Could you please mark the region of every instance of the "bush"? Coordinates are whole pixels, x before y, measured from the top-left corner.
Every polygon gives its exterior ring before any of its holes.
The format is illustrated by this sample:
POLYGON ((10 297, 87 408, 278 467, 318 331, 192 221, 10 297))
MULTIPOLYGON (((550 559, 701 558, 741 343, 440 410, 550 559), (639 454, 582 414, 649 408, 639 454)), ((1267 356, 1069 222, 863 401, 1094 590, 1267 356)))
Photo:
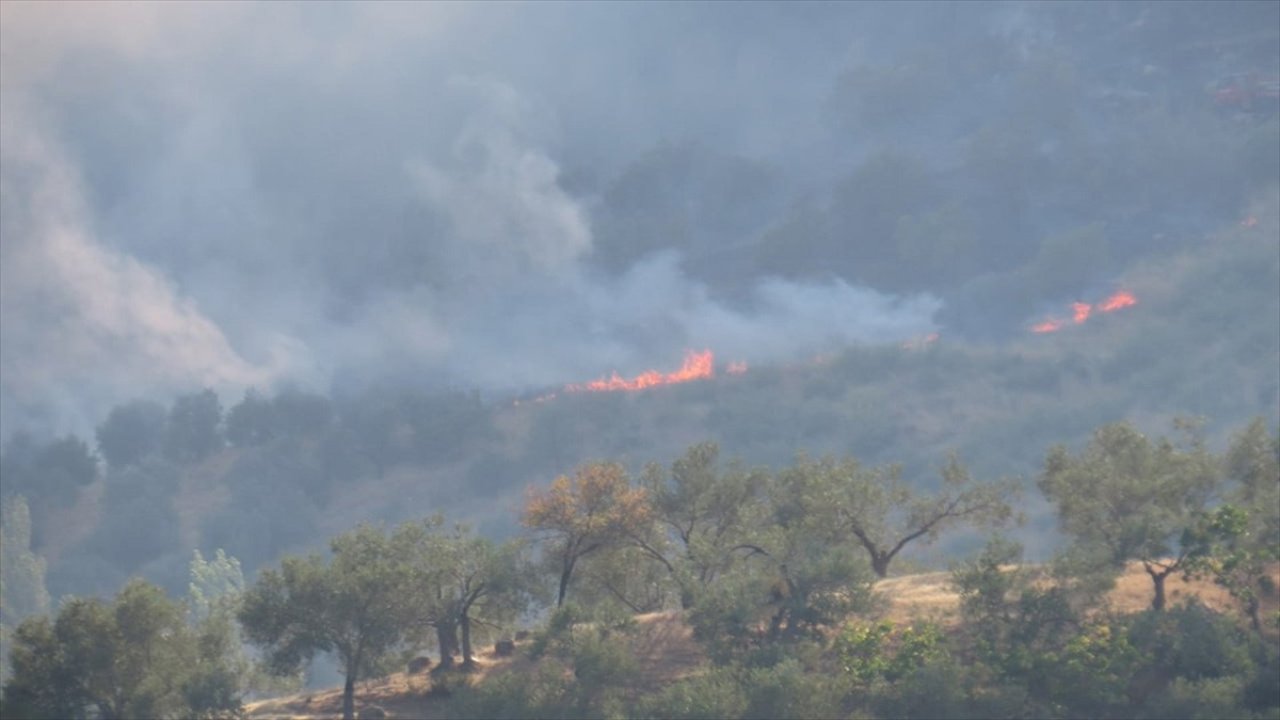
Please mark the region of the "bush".
MULTIPOLYGON (((1243 710, 1244 679, 1237 677, 1193 679, 1177 678, 1165 691, 1148 703, 1144 716, 1157 720, 1215 720, 1219 718, 1248 718, 1251 714, 1243 710)), ((1264 717, 1260 714, 1253 717, 1264 717)))
POLYGON ((836 683, 827 675, 816 673, 806 673, 801 664, 789 657, 773 667, 748 670, 743 677, 743 685, 746 689, 748 699, 747 708, 741 717, 748 718, 808 718, 812 719, 842 716, 842 693, 836 683))
POLYGON ((1255 668, 1251 653, 1261 652, 1256 639, 1228 618, 1198 603, 1193 603, 1161 612, 1147 611, 1134 618, 1129 629, 1129 641, 1151 656, 1157 667, 1175 677, 1196 680, 1248 674, 1255 668))
POLYGON ((596 631, 583 634, 574 640, 571 652, 573 671, 582 692, 590 695, 613 686, 628 685, 637 674, 639 665, 624 637, 596 631))
POLYGON ((880 683, 873 689, 871 705, 876 716, 890 718, 925 718, 941 720, 969 718, 1015 717, 1022 709, 1007 702, 999 702, 1001 695, 992 695, 984 702, 974 703, 969 694, 975 679, 960 663, 947 656, 933 660, 913 669, 894 683, 880 683))
POLYGON ((881 678, 894 682, 926 664, 944 658, 947 654, 941 629, 933 623, 895 627, 892 622, 883 621, 875 624, 850 624, 845 627, 834 643, 834 648, 844 671, 859 683, 865 684, 881 678))
POLYGON ((634 712, 635 718, 670 718, 674 720, 726 720, 743 717, 747 709, 748 701, 746 692, 732 671, 725 668, 714 668, 705 673, 679 681, 665 688, 655 695, 644 698, 634 712))
POLYGON ((578 717, 574 683, 564 676, 564 668, 556 662, 540 663, 531 673, 505 673, 490 677, 480 684, 455 690, 450 703, 451 715, 459 719, 472 718, 489 720, 559 718, 578 717))

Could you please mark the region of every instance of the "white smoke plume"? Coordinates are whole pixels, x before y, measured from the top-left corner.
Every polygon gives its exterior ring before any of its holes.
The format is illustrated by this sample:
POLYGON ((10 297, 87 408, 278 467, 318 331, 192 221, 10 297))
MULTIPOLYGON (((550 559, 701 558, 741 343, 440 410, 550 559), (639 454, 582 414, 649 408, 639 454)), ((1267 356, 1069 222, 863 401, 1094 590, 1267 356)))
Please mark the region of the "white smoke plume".
POLYGON ((592 186, 677 131, 733 143, 732 152, 765 158, 793 150, 790 128, 814 123, 794 94, 826 87, 830 78, 806 75, 802 84, 759 81, 795 77, 768 55, 741 56, 749 73, 729 77, 707 62, 681 65, 696 73, 669 90, 667 79, 636 77, 634 29, 661 38, 675 20, 634 7, 631 20, 592 8, 573 18, 596 29, 591 37, 564 35, 564 49, 533 31, 554 26, 568 9, 452 6, 82 5, 3 5, 3 166, 0 170, 2 273, 0 416, 4 435, 32 423, 50 431, 89 431, 115 402, 214 387, 231 403, 248 387, 294 381, 324 391, 338 378, 504 389, 556 384, 677 363, 685 348, 711 348, 724 358, 766 361, 843 343, 886 341, 928 332, 939 303, 930 297, 894 298, 836 281, 808 284, 760 277, 746 304, 728 305, 683 271, 676 253, 649 254, 616 275, 593 267, 592 186), (744 113, 723 133, 728 101, 748 88, 775 116, 744 113), (565 178, 568 165, 598 179, 575 191, 565 178), (719 88, 699 105, 688 103, 690 87, 719 88))

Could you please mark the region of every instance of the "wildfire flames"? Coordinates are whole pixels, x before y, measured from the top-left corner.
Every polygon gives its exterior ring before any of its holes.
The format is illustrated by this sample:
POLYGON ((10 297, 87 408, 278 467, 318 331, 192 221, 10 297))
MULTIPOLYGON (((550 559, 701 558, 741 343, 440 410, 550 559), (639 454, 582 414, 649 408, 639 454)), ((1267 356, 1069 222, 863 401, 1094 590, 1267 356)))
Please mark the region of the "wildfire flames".
POLYGON ((1081 324, 1088 320, 1092 310, 1091 304, 1076 302, 1072 304, 1073 312, 1073 320, 1075 324, 1081 324))
POLYGON ((1031 331, 1035 333, 1050 333, 1058 331, 1062 326, 1062 321, 1054 319, 1049 319, 1032 326, 1031 331))
MULTIPOLYGON (((649 370, 629 378, 620 376, 616 371, 606 377, 583 383, 567 384, 562 390, 567 393, 638 391, 660 386, 710 379, 716 376, 715 359, 712 351, 707 349, 700 351, 687 351, 680 369, 669 372, 649 370)), ((1082 325, 1096 313, 1109 313, 1135 305, 1138 301, 1132 293, 1122 290, 1094 304, 1079 302, 1072 302, 1070 318, 1051 317, 1030 326, 1031 332, 1041 334, 1058 332, 1069 323, 1082 325)), ((938 333, 932 334, 902 343, 903 349, 919 349, 937 342, 938 333)), ((725 374, 733 376, 745 374, 749 368, 745 361, 732 361, 724 367, 725 374)), ((547 402, 558 397, 554 391, 528 400, 534 403, 547 402)), ((834 357, 829 354, 821 354, 812 359, 815 365, 827 365, 834 357)), ((513 405, 519 406, 522 401, 516 400, 513 405)))
MULTIPOLYGON (((1133 294, 1127 291, 1122 290, 1093 305, 1081 302, 1072 303, 1072 322, 1078 325, 1086 322, 1095 310, 1102 313, 1110 313, 1137 304, 1137 299, 1133 294)), ((1047 319, 1031 326, 1031 332, 1041 334, 1057 332, 1065 325, 1066 321, 1056 317, 1047 319)))
MULTIPOLYGON (((654 370, 650 370, 631 378, 625 378, 614 372, 610 376, 585 383, 566 385, 565 392, 593 392, 636 391, 663 385, 669 385, 714 378, 715 374, 714 356, 711 350, 704 350, 700 352, 687 351, 682 366, 676 371, 665 373, 654 370)), ((727 366, 726 373, 739 376, 747 371, 747 363, 740 361, 734 361, 727 366)))
POLYGON ((1103 312, 1112 312, 1119 309, 1134 305, 1138 302, 1133 295, 1125 291, 1121 291, 1106 299, 1098 308, 1103 312))
MULTIPOLYGON (((565 385, 563 391, 568 393, 595 392, 636 391, 664 385, 669 385, 714 378, 715 374, 714 354, 709 350, 698 351, 687 351, 682 365, 678 370, 666 373, 650 370, 631 378, 625 378, 614 372, 607 378, 601 378, 590 382, 565 385)), ((525 402, 542 403, 557 399, 557 392, 550 392, 539 396, 513 401, 512 407, 520 406, 525 402)), ((749 368, 745 361, 732 361, 725 368, 726 374, 736 376, 745 374, 749 368)))

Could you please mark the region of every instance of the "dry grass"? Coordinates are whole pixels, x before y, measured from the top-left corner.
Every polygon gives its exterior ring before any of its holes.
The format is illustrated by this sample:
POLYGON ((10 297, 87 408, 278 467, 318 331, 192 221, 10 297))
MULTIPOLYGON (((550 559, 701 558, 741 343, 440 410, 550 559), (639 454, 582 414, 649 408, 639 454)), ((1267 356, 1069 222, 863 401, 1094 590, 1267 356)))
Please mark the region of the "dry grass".
MULTIPOLYGON (((950 584, 950 572, 934 572, 886 579, 877 583, 874 590, 888 601, 884 616, 896 622, 920 619, 928 619, 946 623, 958 620, 958 596, 950 584)), ((1165 580, 1167 603, 1173 607, 1194 598, 1211 609, 1234 616, 1245 621, 1238 603, 1222 588, 1207 580, 1185 580, 1175 573, 1165 580)), ((1138 561, 1129 565, 1107 597, 1109 609, 1123 613, 1139 612, 1150 607, 1153 594, 1152 581, 1138 561)), ((1263 618, 1274 613, 1280 606, 1280 597, 1264 598, 1262 609, 1263 618)), ((1280 587, 1280 563, 1272 567, 1270 573, 1273 581, 1280 587)), ((1042 578, 1038 582, 1048 582, 1042 578)))

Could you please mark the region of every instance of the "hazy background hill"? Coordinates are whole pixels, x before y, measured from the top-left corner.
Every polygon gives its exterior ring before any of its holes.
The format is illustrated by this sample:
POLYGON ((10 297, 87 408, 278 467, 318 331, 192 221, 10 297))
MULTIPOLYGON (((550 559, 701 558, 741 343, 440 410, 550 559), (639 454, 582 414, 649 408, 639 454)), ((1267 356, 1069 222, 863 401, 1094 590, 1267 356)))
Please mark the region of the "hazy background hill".
MULTIPOLYGON (((368 519, 391 521, 438 511, 500 537, 516 531, 514 509, 525 489, 593 458, 667 462, 695 441, 717 439, 726 455, 776 467, 802 449, 905 464, 907 476, 928 485, 952 448, 981 476, 1034 474, 1051 442, 1079 442, 1097 424, 1122 418, 1163 433, 1175 415, 1205 415, 1213 442, 1254 415, 1280 420, 1280 121, 1272 101, 1224 102, 1213 93, 1228 77, 1280 75, 1280 7, 1273 3, 1117 3, 1065 4, 630 6, 136 7, 114 13, 88 7, 74 18, 35 4, 3 7, 3 143, 0 382, 4 493, 31 499, 34 550, 47 560, 50 592, 111 594, 133 573, 182 591, 192 549, 224 548, 252 570, 368 519), (564 393, 564 384, 677 367, 686 349, 715 351, 717 378, 634 393, 564 393), (1073 325, 1071 302, 1097 303, 1123 289, 1138 303, 1073 325), (1066 322, 1055 334, 1028 331, 1053 316, 1066 322)), ((1025 538, 1034 560, 1055 543, 1037 494, 1028 493, 1025 538)))

